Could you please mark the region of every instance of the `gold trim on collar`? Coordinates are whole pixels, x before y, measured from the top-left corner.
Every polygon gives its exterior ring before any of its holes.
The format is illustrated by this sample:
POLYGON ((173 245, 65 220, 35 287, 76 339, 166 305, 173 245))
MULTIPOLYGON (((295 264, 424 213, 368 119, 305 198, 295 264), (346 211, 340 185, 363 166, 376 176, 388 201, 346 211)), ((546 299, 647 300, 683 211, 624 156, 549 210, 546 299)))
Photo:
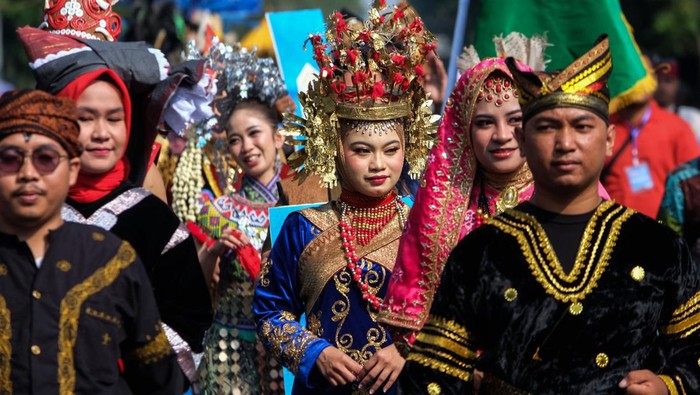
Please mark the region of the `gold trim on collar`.
POLYGON ((104 266, 100 268, 83 282, 71 288, 61 302, 60 309, 58 345, 58 378, 60 393, 66 395, 73 395, 75 388, 76 376, 74 360, 74 348, 78 334, 79 318, 83 302, 89 297, 109 286, 116 280, 122 270, 130 266, 136 260, 136 252, 128 243, 123 242, 115 256, 104 266))
POLYGON ((585 229, 572 271, 568 274, 564 273, 561 265, 542 227, 533 216, 514 210, 508 210, 488 223, 516 239, 533 275, 549 295, 562 302, 580 303, 596 286, 608 265, 622 225, 635 212, 611 201, 605 201, 599 205, 585 229))

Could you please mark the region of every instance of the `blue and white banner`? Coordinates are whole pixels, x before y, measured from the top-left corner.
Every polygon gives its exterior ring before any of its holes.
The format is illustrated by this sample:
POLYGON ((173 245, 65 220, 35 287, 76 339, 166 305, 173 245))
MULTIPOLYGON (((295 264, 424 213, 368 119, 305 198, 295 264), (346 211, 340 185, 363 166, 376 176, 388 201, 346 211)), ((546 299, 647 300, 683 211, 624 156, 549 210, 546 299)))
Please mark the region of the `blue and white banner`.
POLYGON ((310 34, 325 33, 325 27, 323 15, 320 9, 308 9, 291 11, 267 13, 266 16, 270 31, 278 64, 290 95, 295 100, 297 107, 297 115, 302 115, 302 109, 298 99, 298 93, 306 91, 309 83, 319 71, 316 64, 310 42, 305 52, 304 45, 310 34))

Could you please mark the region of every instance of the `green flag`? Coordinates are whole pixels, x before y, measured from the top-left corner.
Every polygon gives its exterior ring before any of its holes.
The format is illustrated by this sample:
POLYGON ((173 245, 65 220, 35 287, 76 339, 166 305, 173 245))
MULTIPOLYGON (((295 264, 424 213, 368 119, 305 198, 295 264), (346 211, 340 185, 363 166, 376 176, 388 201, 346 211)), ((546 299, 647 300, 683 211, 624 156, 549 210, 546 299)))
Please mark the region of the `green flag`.
POLYGON ((646 68, 641 58, 641 53, 635 41, 630 27, 623 14, 618 0, 586 0, 568 1, 546 0, 482 0, 473 2, 470 29, 475 48, 481 57, 496 56, 492 40, 494 36, 506 35, 514 30, 527 36, 538 35, 546 35, 548 42, 553 45, 546 48, 546 55, 551 61, 547 67, 550 71, 564 68, 592 47, 597 37, 604 33, 609 35, 613 61, 613 72, 608 84, 611 92, 610 112, 614 112, 627 105, 640 100, 654 91, 657 85, 651 71, 646 68))

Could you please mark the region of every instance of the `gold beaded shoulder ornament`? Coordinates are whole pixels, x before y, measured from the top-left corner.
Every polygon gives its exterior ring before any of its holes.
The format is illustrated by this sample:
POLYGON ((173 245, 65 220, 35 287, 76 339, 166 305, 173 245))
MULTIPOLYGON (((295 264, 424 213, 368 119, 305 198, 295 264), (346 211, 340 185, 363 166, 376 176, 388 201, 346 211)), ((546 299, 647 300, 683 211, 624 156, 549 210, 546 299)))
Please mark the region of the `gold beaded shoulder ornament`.
POLYGON ((320 35, 310 35, 307 41, 311 43, 320 72, 317 79, 311 82, 306 93, 300 93, 299 98, 303 108, 304 118, 291 114, 284 114, 283 135, 295 138, 291 143, 302 147, 288 158, 288 164, 297 171, 296 178, 303 180, 311 173, 321 177, 324 186, 331 187, 337 183, 336 163, 340 130, 339 119, 347 120, 361 127, 362 122, 382 121, 369 128, 379 134, 395 122, 403 120, 405 137, 405 159, 409 166, 409 175, 415 179, 422 173, 439 119, 431 110, 432 101, 422 87, 421 82, 424 72, 422 63, 426 55, 436 49, 436 39, 425 27, 421 19, 403 2, 388 11, 384 1, 377 1, 370 10, 368 20, 361 24, 348 24, 339 11, 330 16, 324 42, 320 35))

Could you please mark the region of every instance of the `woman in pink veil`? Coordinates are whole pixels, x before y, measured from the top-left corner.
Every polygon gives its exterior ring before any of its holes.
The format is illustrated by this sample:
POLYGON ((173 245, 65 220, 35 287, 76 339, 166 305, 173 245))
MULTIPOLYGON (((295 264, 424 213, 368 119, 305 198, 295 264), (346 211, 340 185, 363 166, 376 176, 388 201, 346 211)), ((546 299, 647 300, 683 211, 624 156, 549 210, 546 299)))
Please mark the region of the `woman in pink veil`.
POLYGON ((398 330, 395 341, 412 343, 414 333, 420 330, 427 317, 443 266, 449 254, 458 241, 491 216, 530 198, 533 192, 532 177, 515 138, 515 127, 521 124, 521 113, 511 75, 502 58, 490 58, 480 62, 462 75, 449 98, 443 118, 437 134, 437 140, 430 154, 421 185, 400 243, 397 261, 380 319, 398 330))

